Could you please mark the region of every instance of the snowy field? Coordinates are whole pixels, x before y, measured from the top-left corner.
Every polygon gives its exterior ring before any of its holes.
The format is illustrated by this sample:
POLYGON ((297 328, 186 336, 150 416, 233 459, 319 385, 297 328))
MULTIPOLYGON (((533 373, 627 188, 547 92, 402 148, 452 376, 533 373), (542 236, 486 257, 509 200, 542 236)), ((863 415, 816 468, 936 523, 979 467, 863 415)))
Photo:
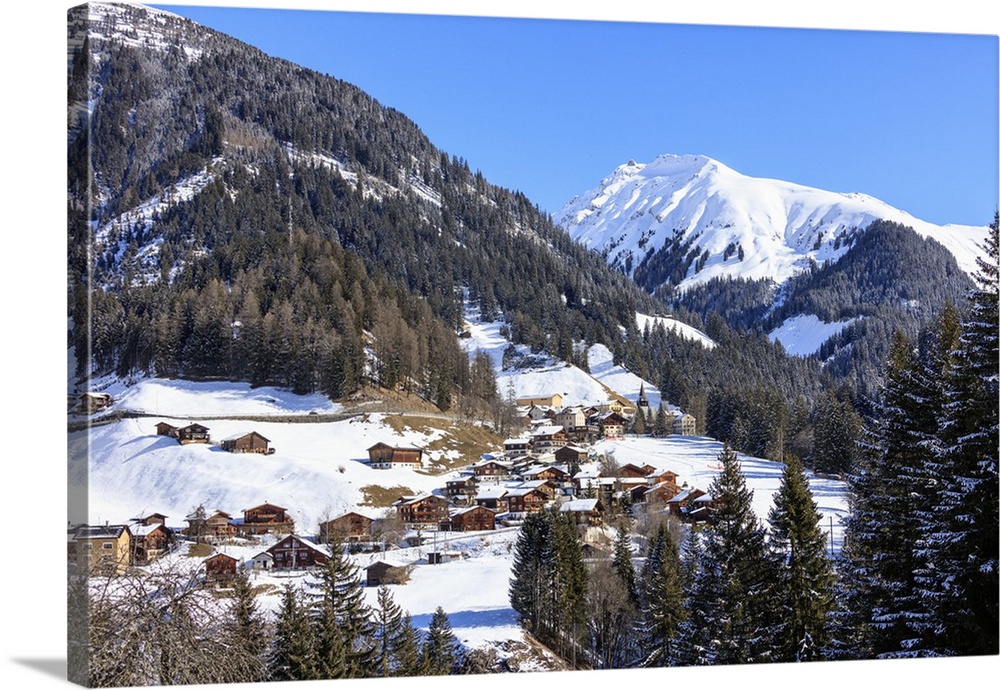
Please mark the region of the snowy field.
MULTIPOLYGON (((367 448, 377 443, 424 445, 447 432, 393 432, 381 414, 335 422, 253 422, 218 418, 206 423, 214 440, 255 429, 269 439, 277 451, 272 455, 231 454, 214 445, 184 445, 154 432, 158 420, 180 425, 197 414, 253 414, 296 415, 312 409, 335 410, 314 396, 297 396, 275 389, 251 389, 239 384, 152 380, 115 390, 119 405, 178 414, 125 419, 70 435, 70 490, 79 497, 90 486, 86 501, 70 501, 87 513, 69 516, 73 522, 120 523, 153 511, 168 515, 168 526, 185 527, 184 517, 201 502, 209 510, 221 509, 238 518, 243 510, 270 501, 288 509, 300 534, 315 535, 319 522, 358 509, 371 515, 380 511, 361 505, 363 486, 404 487, 416 493, 440 489, 456 472, 437 475, 409 469, 373 470, 364 463, 367 448)), ((467 647, 518 645, 524 639, 507 596, 516 530, 438 536, 424 547, 388 550, 387 555, 392 561, 415 564, 409 583, 392 586, 395 601, 412 615, 416 627, 426 627, 437 605, 447 612, 456 635, 467 647), (428 566, 425 555, 433 549, 459 554, 454 561, 428 566)), ((709 438, 672 436, 664 439, 630 437, 596 443, 594 453, 613 456, 618 463, 648 464, 678 473, 678 482, 707 491, 718 471, 722 444, 709 438)), ((759 518, 765 520, 781 477, 781 464, 741 455, 743 469, 759 518)), ((822 529, 833 527, 833 547, 839 548, 846 505, 843 483, 811 477, 810 483, 823 518, 822 529)), ((639 380, 598 357, 594 367, 630 397, 638 391, 639 380)), ((272 585, 262 597, 262 606, 272 610, 277 606, 280 589, 291 576, 257 573, 256 585, 272 585)), ((237 558, 249 560, 271 544, 218 547, 237 558)), ((201 558, 171 557, 187 567, 201 567, 201 558)), ((360 569, 381 555, 354 555, 360 569)), ((310 575, 296 574, 291 578, 304 586, 314 581, 310 575)), ((543 371, 535 373, 542 385, 553 384, 543 371)), ((569 367, 558 367, 548 376, 565 376, 569 367)), ((566 383, 561 389, 577 395, 582 390, 566 383)), ((368 588, 365 594, 373 604, 376 588, 368 588)), ((647 385, 648 394, 659 394, 647 385)))

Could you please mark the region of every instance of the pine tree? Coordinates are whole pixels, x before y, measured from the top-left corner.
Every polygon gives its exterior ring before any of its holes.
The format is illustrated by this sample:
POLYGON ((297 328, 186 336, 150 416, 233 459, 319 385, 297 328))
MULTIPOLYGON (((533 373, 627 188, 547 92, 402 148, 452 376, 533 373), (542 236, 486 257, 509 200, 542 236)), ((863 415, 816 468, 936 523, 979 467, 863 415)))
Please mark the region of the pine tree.
POLYGON ((232 593, 233 599, 230 611, 232 618, 233 649, 237 651, 247 667, 247 677, 253 681, 265 680, 266 666, 265 651, 268 647, 267 628, 264 615, 259 611, 254 590, 246 570, 239 570, 232 584, 233 588, 232 593))
POLYGON ((330 546, 331 555, 320 575, 320 597, 314 608, 314 614, 317 630, 317 651, 321 676, 327 679, 368 677, 377 674, 374 662, 376 648, 373 637, 375 629, 370 610, 365 602, 357 567, 348 558, 338 540, 334 539, 330 546))
POLYGON ((307 608, 301 603, 299 591, 289 582, 283 589, 280 607, 275 625, 274 643, 268 663, 269 675, 270 680, 305 680, 321 678, 317 665, 315 633, 311 624, 307 608))
POLYGON ((375 626, 373 637, 376 647, 376 653, 373 662, 378 675, 383 678, 397 675, 400 653, 406 641, 402 610, 395 602, 387 585, 383 584, 379 587, 377 595, 377 605, 373 611, 375 626))
POLYGON ((614 543, 612 559, 612 565, 622 581, 633 603, 638 601, 635 570, 632 558, 631 542, 628 532, 623 526, 619 525, 614 543))
POLYGON ((686 608, 692 616, 683 630, 684 664, 735 664, 767 662, 771 660, 774 627, 774 563, 766 542, 766 532, 752 509, 752 490, 747 489, 736 453, 727 447, 718 456, 723 469, 708 489, 715 505, 711 528, 706 531, 703 548, 698 556, 695 575, 688 592, 686 608))
POLYGON ((555 613, 552 593, 555 576, 555 553, 551 516, 546 510, 529 514, 522 523, 515 546, 509 595, 512 608, 518 612, 522 625, 531 633, 545 640, 553 632, 555 613))
POLYGON ((422 664, 422 672, 427 675, 449 675, 456 672, 461 663, 461 645, 453 633, 449 619, 442 607, 438 606, 433 614, 421 652, 422 664))
POLYGON ((826 539, 819 526, 821 517, 811 493, 802 467, 797 457, 788 456, 778 491, 774 497, 774 504, 768 516, 772 549, 778 556, 778 578, 775 599, 780 621, 774 643, 774 661, 816 661, 828 644, 827 616, 832 607, 833 568, 826 554, 826 539))
POLYGON ((938 426, 932 405, 927 403, 934 398, 933 383, 921 376, 909 340, 898 331, 892 345, 883 395, 876 407, 877 417, 866 428, 859 467, 848 479, 850 509, 841 556, 842 604, 847 607, 850 631, 840 633, 840 643, 852 649, 858 658, 933 655, 932 620, 925 600, 920 594, 916 576, 927 564, 917 551, 922 529, 920 511, 933 497, 933 484, 928 470, 933 458, 932 438, 938 426), (855 639, 842 639, 850 633, 855 639))
POLYGON ((396 668, 394 675, 407 677, 421 675, 421 633, 413 626, 411 614, 407 613, 403 616, 397 649, 395 650, 396 668))
POLYGON ((555 567, 556 571, 554 580, 555 606, 557 612, 556 633, 556 647, 560 654, 575 666, 578 658, 577 653, 582 641, 586 627, 586 600, 588 585, 587 570, 583 560, 576 527, 571 516, 567 512, 553 515, 553 535, 556 562, 555 567))
POLYGON ((640 576, 638 587, 640 607, 639 645, 645 657, 641 665, 652 667, 669 665, 675 657, 674 641, 686 616, 680 558, 677 545, 667 522, 661 522, 649 546, 640 576))

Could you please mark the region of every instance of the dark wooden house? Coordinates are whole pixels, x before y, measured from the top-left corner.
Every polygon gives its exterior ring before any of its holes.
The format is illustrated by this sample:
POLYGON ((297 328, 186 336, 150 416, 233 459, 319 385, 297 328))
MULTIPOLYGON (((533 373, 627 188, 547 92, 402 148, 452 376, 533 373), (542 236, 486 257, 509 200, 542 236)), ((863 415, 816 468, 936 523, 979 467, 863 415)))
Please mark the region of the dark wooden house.
POLYGON ((510 466, 506 463, 501 462, 494 460, 486 460, 472 465, 472 470, 475 476, 480 479, 489 479, 498 480, 510 476, 510 466))
POLYGON ((175 436, 181 444, 201 443, 206 444, 211 442, 209 432, 209 428, 197 423, 193 423, 189 425, 178 429, 175 436))
POLYGON ((560 448, 555 451, 555 458, 558 463, 568 466, 585 462, 588 460, 588 450, 575 445, 569 444, 560 448))
POLYGON ((620 467, 620 476, 634 478, 643 477, 647 477, 654 473, 656 468, 647 464, 642 466, 638 466, 632 463, 628 463, 620 467))
POLYGON ((370 565, 365 568, 365 577, 367 586, 379 586, 383 584, 403 584, 406 580, 408 576, 408 566, 398 563, 381 560, 370 565))
POLYGON ((335 539, 342 542, 350 542, 354 543, 370 540, 374 519, 368 516, 353 511, 319 524, 320 542, 327 543, 335 539))
POLYGON ((369 465, 375 469, 383 469, 404 468, 419 469, 422 465, 422 449, 414 447, 393 447, 383 442, 379 442, 368 449, 369 459, 369 465))
POLYGON ((221 553, 216 553, 205 560, 205 583, 211 585, 221 585, 232 581, 236 577, 238 562, 236 558, 227 554, 221 553))
POLYGON ((132 546, 133 552, 133 562, 137 565, 145 565, 169 552, 175 541, 174 533, 161 522, 149 524, 136 524, 130 528, 133 534, 132 546))
POLYGON ((180 428, 166 422, 161 421, 155 425, 157 435, 166 436, 177 439, 180 428))
POLYGON ((271 556, 272 561, 271 570, 300 570, 325 565, 329 558, 329 554, 317 545, 303 539, 296 535, 290 534, 265 551, 271 556))
POLYGON ((78 408, 82 413, 91 414, 101 411, 112 405, 114 403, 112 396, 106 393, 90 392, 85 392, 80 396, 78 408))
POLYGON ((495 530, 495 525, 496 513, 492 510, 483 506, 475 505, 458 511, 452 514, 450 521, 451 530, 456 531, 476 531, 495 530))
POLYGON ((270 440, 255 431, 235 435, 222 440, 220 444, 223 450, 235 453, 247 453, 270 454, 274 452, 274 448, 269 447, 270 440))
POLYGON ((478 483, 474 476, 464 476, 446 481, 445 492, 448 497, 453 503, 465 505, 469 503, 475 496, 478 491, 478 483))
POLYGON ((294 522, 287 513, 287 509, 270 503, 265 503, 242 511, 244 515, 242 520, 235 523, 236 531, 243 536, 267 534, 289 534, 294 531, 294 522))
POLYGON ((545 507, 549 500, 545 493, 539 488, 514 488, 505 495, 508 503, 508 511, 513 514, 522 514, 540 511, 545 507))
POLYGON ((406 525, 438 526, 447 521, 449 504, 447 500, 441 496, 429 494, 421 496, 402 499, 395 504, 400 517, 406 525))

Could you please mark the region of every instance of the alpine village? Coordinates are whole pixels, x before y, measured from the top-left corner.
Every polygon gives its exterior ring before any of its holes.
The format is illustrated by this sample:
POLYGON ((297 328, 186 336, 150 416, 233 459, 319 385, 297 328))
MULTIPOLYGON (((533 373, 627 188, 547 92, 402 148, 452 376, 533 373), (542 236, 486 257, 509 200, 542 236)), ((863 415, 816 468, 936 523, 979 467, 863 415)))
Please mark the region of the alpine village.
POLYGON ((646 165, 631 161, 553 216, 521 194, 493 184, 456 153, 440 151, 409 118, 348 83, 280 59, 175 14, 139 5, 92 3, 68 11, 68 481, 72 500, 67 528, 69 680, 88 687, 104 687, 993 655, 998 654, 998 220, 926 231, 891 214, 863 221, 845 196, 799 248, 805 263, 769 279, 743 275, 758 245, 751 226, 725 225, 729 245, 708 242, 722 222, 656 236, 653 224, 588 245, 594 214, 625 202, 613 190, 646 179, 751 180, 706 157, 665 155, 646 165), (801 351, 779 341, 791 323, 830 327, 801 351))

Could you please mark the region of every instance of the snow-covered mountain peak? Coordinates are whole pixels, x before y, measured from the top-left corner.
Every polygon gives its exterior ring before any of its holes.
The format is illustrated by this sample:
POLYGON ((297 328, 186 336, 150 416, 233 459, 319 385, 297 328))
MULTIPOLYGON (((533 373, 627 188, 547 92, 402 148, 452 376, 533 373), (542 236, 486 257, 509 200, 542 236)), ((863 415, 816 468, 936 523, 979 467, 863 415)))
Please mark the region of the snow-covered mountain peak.
POLYGON ((866 194, 830 192, 785 181, 746 176, 718 161, 702 155, 660 155, 647 164, 631 161, 618 167, 595 187, 571 200, 554 218, 578 241, 605 254, 609 262, 633 276, 649 289, 668 282, 684 288, 718 277, 771 278, 780 284, 814 262, 836 261, 849 249, 855 236, 878 218, 906 224, 925 237, 932 237, 948 248, 967 272, 975 271, 975 256, 985 236, 985 227, 939 226, 921 221, 866 194))

